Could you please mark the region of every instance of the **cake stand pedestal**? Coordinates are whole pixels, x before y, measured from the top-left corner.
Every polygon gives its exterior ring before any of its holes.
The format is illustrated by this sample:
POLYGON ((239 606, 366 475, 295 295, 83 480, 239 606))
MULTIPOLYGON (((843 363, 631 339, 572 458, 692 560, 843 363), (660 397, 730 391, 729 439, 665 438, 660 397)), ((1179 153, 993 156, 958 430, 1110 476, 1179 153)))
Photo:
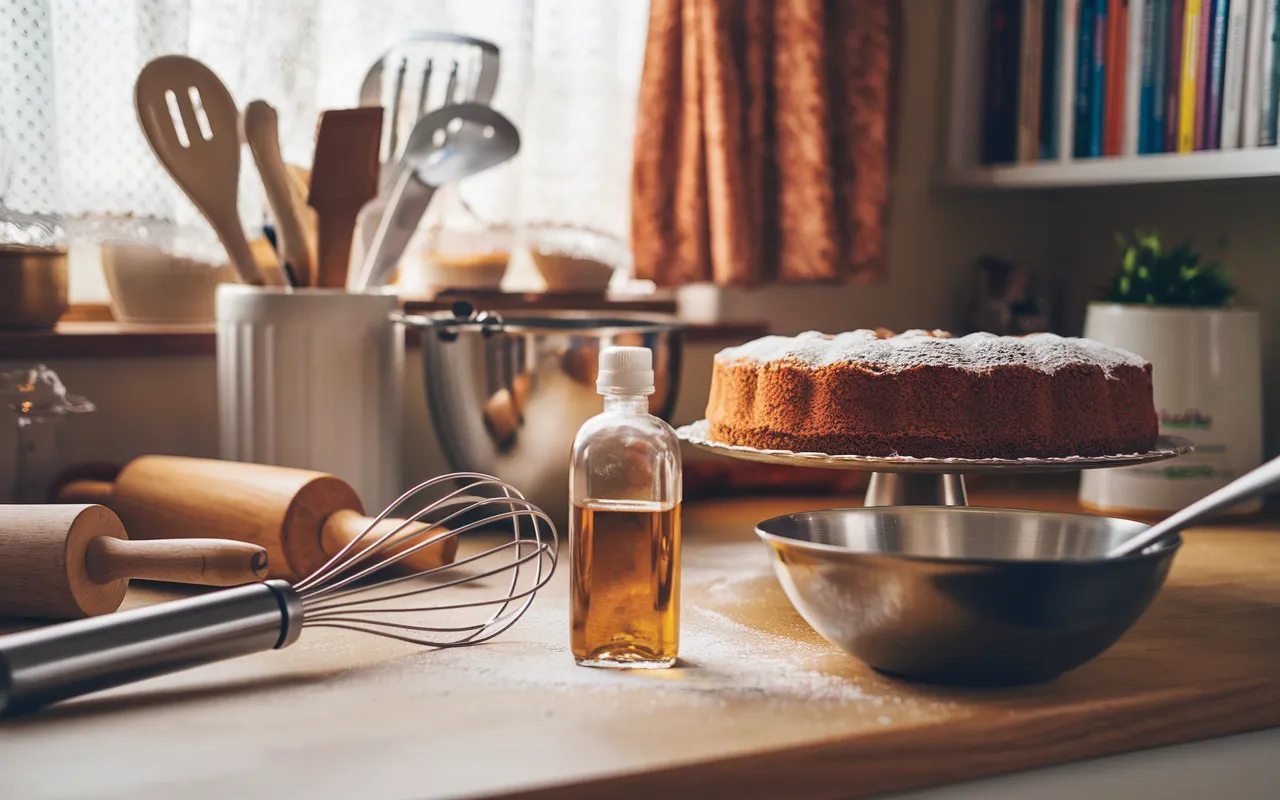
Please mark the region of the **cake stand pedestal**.
POLYGON ((1159 436, 1154 450, 1144 453, 1091 457, 996 459, 953 459, 838 455, 757 449, 714 442, 708 438, 708 422, 702 420, 676 430, 680 439, 705 451, 743 460, 795 466, 861 470, 872 472, 864 503, 866 507, 915 505, 967 506, 964 475, 989 473, 1022 474, 1130 466, 1160 461, 1192 452, 1192 442, 1181 437, 1159 436))

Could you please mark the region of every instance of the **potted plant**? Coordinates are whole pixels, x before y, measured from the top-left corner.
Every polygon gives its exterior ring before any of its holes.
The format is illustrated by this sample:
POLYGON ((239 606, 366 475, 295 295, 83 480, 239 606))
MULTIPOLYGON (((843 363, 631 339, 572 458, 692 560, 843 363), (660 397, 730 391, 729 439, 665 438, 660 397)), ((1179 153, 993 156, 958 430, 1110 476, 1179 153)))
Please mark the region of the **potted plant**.
POLYGON ((1262 399, 1258 313, 1231 307, 1236 291, 1220 260, 1203 258, 1188 242, 1166 250, 1156 233, 1137 233, 1130 239, 1119 238, 1122 258, 1109 283, 1106 300, 1088 305, 1084 336, 1136 353, 1152 363, 1154 398, 1162 433, 1192 440, 1196 452, 1173 460, 1129 468, 1084 472, 1079 498, 1086 507, 1112 512, 1161 513, 1179 509, 1262 463, 1262 399))

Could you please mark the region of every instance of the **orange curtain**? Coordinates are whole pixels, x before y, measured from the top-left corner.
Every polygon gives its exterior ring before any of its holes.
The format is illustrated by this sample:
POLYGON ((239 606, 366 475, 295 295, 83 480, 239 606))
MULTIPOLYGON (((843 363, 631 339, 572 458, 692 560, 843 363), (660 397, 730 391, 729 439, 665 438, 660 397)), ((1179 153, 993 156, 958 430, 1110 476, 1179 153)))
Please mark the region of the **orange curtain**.
POLYGON ((753 286, 766 282, 864 280, 880 277, 884 269, 892 153, 895 83, 902 30, 898 0, 651 0, 650 22, 638 108, 632 190, 632 239, 637 276, 668 286, 711 281, 721 285, 753 286))

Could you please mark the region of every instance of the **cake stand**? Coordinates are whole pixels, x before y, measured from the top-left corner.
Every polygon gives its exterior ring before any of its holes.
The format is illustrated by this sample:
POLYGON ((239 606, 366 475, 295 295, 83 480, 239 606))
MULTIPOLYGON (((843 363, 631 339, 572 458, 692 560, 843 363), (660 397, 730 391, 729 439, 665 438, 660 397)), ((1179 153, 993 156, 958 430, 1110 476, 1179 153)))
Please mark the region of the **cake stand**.
POLYGON ((680 439, 705 451, 749 461, 797 466, 860 470, 872 472, 864 506, 935 505, 968 505, 964 477, 968 474, 1025 474, 1138 465, 1164 460, 1192 452, 1192 442, 1181 437, 1159 436, 1154 450, 1144 453, 1091 457, 992 459, 877 457, 757 449, 714 442, 708 438, 708 421, 702 420, 676 430, 680 439))

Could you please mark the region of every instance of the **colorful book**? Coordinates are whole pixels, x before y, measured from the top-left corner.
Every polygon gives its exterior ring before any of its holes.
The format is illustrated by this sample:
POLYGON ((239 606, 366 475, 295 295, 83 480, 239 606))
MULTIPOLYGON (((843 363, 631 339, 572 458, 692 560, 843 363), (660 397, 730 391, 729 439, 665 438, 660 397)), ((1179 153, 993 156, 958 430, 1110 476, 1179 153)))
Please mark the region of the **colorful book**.
POLYGON ((1169 30, 1172 5, 1166 0, 1148 0, 1150 10, 1155 18, 1152 64, 1153 78, 1151 93, 1151 108, 1147 134, 1144 138, 1147 153, 1161 153, 1165 151, 1165 120, 1167 100, 1168 56, 1169 30))
POLYGON ((1213 11, 1210 26, 1210 38, 1208 50, 1207 86, 1204 92, 1205 99, 1204 122, 1204 150, 1215 150, 1220 148, 1220 132, 1223 86, 1225 69, 1226 43, 1228 19, 1228 0, 1213 0, 1213 11))
POLYGON ((1015 160, 1017 139, 1017 102, 1019 55, 1019 19, 1022 0, 992 0, 989 6, 986 71, 984 91, 984 116, 982 154, 984 163, 1007 163, 1015 160))
POLYGON ((1078 21, 1075 94, 1074 157, 1085 158, 1092 156, 1091 145, 1093 125, 1093 100, 1095 79, 1095 49, 1096 25, 1098 18, 1098 0, 1080 0, 1078 21))
POLYGON ((1060 0, 1059 29, 1058 89, 1057 140, 1056 156, 1060 160, 1068 160, 1076 154, 1075 137, 1078 129, 1076 124, 1078 61, 1079 54, 1078 25, 1082 6, 1080 0, 1060 0))
POLYGON ((1199 72, 1198 60, 1200 41, 1201 0, 1186 0, 1183 25, 1183 42, 1177 147, 1176 151, 1182 153, 1194 151, 1195 142, 1195 127, 1197 104, 1197 88, 1196 83, 1199 72))
POLYGON ((1259 146, 1274 146, 1277 142, 1277 93, 1280 89, 1280 81, 1277 74, 1277 25, 1280 0, 1267 0, 1262 49, 1262 76, 1259 130, 1259 146))
POLYGON ((1040 100, 1042 76, 1041 62, 1043 55, 1042 45, 1044 8, 1044 0, 1023 0, 1020 18, 1021 27, 1020 60, 1018 102, 1017 159, 1020 163, 1039 159, 1040 143, 1040 100))
POLYGON ((1240 138, 1242 148, 1258 147, 1261 127, 1261 106, 1263 75, 1263 53, 1267 30, 1266 24, 1267 12, 1270 0, 1250 0, 1246 51, 1240 138))
POLYGON ((1096 0, 1092 49, 1093 54, 1090 114, 1089 156, 1100 157, 1103 153, 1107 67, 1106 53, 1109 13, 1109 0, 1096 0))
POLYGON ((1218 145, 1222 149, 1235 149, 1241 145, 1240 126, 1242 114, 1245 61, 1248 42, 1247 34, 1250 0, 1230 0, 1224 44, 1225 49, 1218 145))
POLYGON ((1140 47, 1140 71, 1138 95, 1138 153, 1145 154, 1151 152, 1150 147, 1151 128, 1154 123, 1154 97, 1156 73, 1155 67, 1156 51, 1155 43, 1159 24, 1159 13, 1156 7, 1157 0, 1142 0, 1143 15, 1140 47))
POLYGON ((1105 84, 1103 138, 1103 155, 1121 155, 1123 148, 1123 130, 1125 114, 1124 91, 1128 73, 1127 62, 1127 21, 1129 0, 1109 0, 1108 4, 1106 34, 1107 38, 1104 54, 1105 84))
POLYGON ((1213 7, 1215 0, 1201 0, 1200 30, 1197 42, 1196 64, 1197 68, 1195 83, 1196 101, 1196 110, 1193 124, 1194 134, 1193 146, 1195 150, 1205 150, 1206 138, 1205 124, 1208 112, 1208 76, 1210 45, 1212 36, 1213 7))
POLYGON ((1124 113, 1121 151, 1128 156, 1139 153, 1141 92, 1144 60, 1144 43, 1149 43, 1149 28, 1146 10, 1147 0, 1128 0, 1126 70, 1123 100, 1124 113))
POLYGON ((1039 126, 1039 159, 1052 159, 1057 158, 1057 146, 1059 129, 1058 118, 1060 107, 1058 96, 1060 81, 1058 76, 1061 11, 1063 0, 1043 0, 1041 51, 1040 121, 1039 126))
POLYGON ((1102 155, 1112 156, 1120 155, 1120 126, 1124 121, 1124 110, 1120 105, 1120 88, 1124 85, 1125 61, 1121 49, 1124 45, 1124 12, 1129 0, 1107 0, 1106 44, 1102 50, 1103 77, 1102 90, 1102 155))
POLYGON ((1181 112, 1180 106, 1182 79, 1182 59, 1184 48, 1185 7, 1187 0, 1173 0, 1171 11, 1168 42, 1168 64, 1166 70, 1166 100, 1165 115, 1166 123, 1164 152, 1178 152, 1178 134, 1181 112))

